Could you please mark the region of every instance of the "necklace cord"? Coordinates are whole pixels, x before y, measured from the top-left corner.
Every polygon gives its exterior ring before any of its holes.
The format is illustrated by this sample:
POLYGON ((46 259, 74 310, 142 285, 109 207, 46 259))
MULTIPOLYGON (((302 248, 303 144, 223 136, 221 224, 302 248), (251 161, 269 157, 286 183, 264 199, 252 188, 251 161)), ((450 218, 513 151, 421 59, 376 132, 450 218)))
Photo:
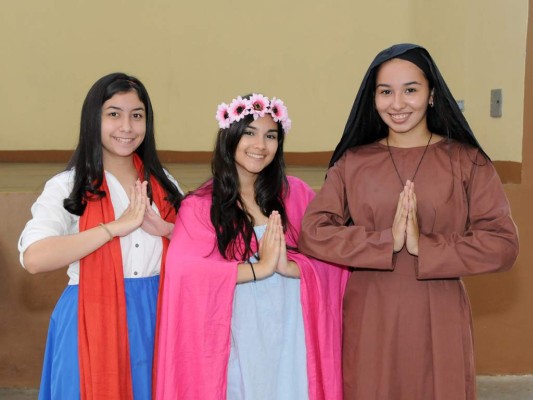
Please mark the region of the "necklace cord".
MULTIPOLYGON (((423 153, 418 163, 411 180, 413 183, 416 176, 423 159, 424 159, 433 135, 433 133, 431 133, 428 141, 426 145, 423 153)), ((388 140, 388 135, 386 138, 386 143, 388 152, 394 168, 399 179, 402 187, 405 185, 405 184, 402 179, 398 169, 392 155, 388 140)))

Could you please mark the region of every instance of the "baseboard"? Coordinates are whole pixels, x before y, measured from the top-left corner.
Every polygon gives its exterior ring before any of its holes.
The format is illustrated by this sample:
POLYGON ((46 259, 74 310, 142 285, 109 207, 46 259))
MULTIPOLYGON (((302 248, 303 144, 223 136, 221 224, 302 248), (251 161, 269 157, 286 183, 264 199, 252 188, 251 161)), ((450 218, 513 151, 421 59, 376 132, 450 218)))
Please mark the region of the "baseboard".
MULTIPOLYGON (((0 162, 7 163, 67 163, 72 154, 72 151, 66 150, 22 150, 18 151, 0 151, 0 162)), ((322 152, 285 152, 285 160, 287 165, 296 166, 327 166, 332 154, 331 150, 322 152)), ((163 164, 170 163, 210 163, 212 152, 208 151, 168 151, 164 150, 158 152, 161 160, 163 164)), ((510 183, 517 184, 521 183, 522 163, 510 161, 493 161, 494 164, 503 183, 510 183)))

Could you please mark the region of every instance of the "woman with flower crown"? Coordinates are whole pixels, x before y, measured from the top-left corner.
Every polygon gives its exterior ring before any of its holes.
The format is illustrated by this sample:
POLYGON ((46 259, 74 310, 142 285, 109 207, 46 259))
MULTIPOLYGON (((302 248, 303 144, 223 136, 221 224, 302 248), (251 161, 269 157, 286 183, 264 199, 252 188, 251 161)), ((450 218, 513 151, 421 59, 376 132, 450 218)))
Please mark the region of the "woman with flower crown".
POLYGON ((478 143, 429 53, 418 45, 402 44, 386 49, 377 55, 364 78, 356 98, 342 138, 333 155, 324 185, 309 207, 303 220, 299 244, 302 251, 318 258, 352 267, 352 272, 346 288, 343 316, 343 356, 344 394, 346 399, 472 400, 476 397, 470 305, 460 277, 507 270, 514 264, 518 250, 517 232, 503 188, 493 165, 478 143))
POLYGON ((347 270, 308 258, 297 251, 297 243, 302 215, 315 193, 302 181, 284 174, 283 142, 291 124, 285 106, 281 100, 254 94, 219 106, 217 112, 219 127, 212 163, 212 178, 183 201, 170 244, 161 302, 157 369, 156 398, 161 400, 176 399, 248 399, 261 400, 342 399, 341 356, 341 304, 347 270))

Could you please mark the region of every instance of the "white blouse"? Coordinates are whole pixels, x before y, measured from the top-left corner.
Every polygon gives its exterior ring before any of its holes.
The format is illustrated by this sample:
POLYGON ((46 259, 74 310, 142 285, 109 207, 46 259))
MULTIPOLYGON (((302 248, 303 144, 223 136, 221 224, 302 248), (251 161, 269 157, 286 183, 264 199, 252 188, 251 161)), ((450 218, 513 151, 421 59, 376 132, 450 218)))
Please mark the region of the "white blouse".
MULTIPOLYGON (((74 169, 57 174, 47 182, 42 193, 31 207, 32 219, 28 221, 19 239, 18 246, 20 254, 20 261, 23 267, 23 255, 26 249, 32 244, 47 237, 79 233, 79 216, 69 213, 63 206, 63 200, 70 195, 74 182, 74 169)), ((124 272, 124 278, 137 278, 154 276, 159 274, 162 254, 162 242, 160 237, 151 235, 138 228, 126 236, 120 238, 124 272)), ((110 173, 106 171, 106 178, 114 210, 115 218, 119 218, 129 205, 129 200, 125 190, 116 178, 110 173)), ((80 264, 78 260, 69 265, 67 273, 70 279, 69 285, 79 284, 79 272, 80 264)), ((173 177, 165 171, 169 178, 181 192, 179 185, 173 177)), ((159 214, 157 207, 153 202, 152 207, 159 214)))

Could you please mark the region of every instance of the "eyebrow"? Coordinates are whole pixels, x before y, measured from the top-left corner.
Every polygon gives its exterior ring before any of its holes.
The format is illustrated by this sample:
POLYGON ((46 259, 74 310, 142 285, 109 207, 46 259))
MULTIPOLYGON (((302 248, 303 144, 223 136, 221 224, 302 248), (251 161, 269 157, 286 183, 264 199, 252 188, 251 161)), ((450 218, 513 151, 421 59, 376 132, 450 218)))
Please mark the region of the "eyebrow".
MULTIPOLYGON (((423 84, 422 83, 417 81, 413 81, 409 82, 402 84, 402 86, 419 85, 423 84)), ((380 83, 375 86, 377 87, 389 87, 393 85, 385 83, 384 83, 380 83)))
MULTIPOLYGON (((106 110, 111 109, 119 110, 121 111, 125 111, 121 108, 116 106, 111 105, 105 108, 106 110)), ((132 111, 145 111, 144 107, 138 107, 131 110, 132 111)))
MULTIPOLYGON (((272 132, 279 133, 279 131, 276 127, 276 129, 269 129, 267 132, 267 133, 272 132)), ((253 127, 255 126, 248 125, 247 128, 255 130, 259 129, 255 127, 253 127)))

